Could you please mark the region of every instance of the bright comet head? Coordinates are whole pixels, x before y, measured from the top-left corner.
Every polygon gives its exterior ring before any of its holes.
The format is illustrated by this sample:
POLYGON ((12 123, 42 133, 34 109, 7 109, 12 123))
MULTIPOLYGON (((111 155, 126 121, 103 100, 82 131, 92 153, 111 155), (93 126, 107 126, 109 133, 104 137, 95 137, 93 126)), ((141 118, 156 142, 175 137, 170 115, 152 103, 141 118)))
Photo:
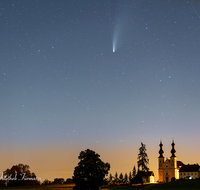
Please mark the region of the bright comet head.
POLYGON ((113 54, 115 51, 115 47, 113 45, 113 54))

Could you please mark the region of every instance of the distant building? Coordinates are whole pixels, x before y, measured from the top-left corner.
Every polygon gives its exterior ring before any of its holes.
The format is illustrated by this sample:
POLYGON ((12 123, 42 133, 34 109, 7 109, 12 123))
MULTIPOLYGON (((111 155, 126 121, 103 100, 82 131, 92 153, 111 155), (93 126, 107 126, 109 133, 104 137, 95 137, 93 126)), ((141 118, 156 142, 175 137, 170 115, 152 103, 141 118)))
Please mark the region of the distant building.
POLYGON ((132 177, 131 184, 146 183, 155 183, 155 176, 153 171, 138 171, 135 177, 133 179, 132 177))
POLYGON ((168 182, 172 180, 173 178, 175 179, 179 179, 179 171, 182 165, 184 165, 181 161, 177 161, 177 159, 175 155, 176 151, 174 147, 175 147, 175 144, 173 139, 171 146, 172 144, 171 155, 170 159, 165 159, 163 155, 164 152, 162 148, 163 146, 162 141, 160 141, 160 147, 159 154, 160 154, 158 158, 158 181, 161 182, 168 182))
POLYGON ((140 171, 138 171, 143 173, 142 176, 143 176, 142 179, 144 183, 154 183, 155 181, 154 176, 155 178, 154 172, 152 171, 145 172, 140 171))
POLYGON ((183 179, 195 179, 200 177, 200 166, 197 164, 192 165, 188 164, 189 165, 184 165, 180 168, 179 173, 179 177, 183 179))

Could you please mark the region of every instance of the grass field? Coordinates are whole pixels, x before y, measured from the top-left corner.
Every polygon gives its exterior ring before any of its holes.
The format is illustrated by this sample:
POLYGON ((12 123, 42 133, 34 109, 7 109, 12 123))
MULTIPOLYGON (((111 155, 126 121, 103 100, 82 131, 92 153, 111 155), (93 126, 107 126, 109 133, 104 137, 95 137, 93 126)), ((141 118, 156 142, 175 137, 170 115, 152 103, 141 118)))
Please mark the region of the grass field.
MULTIPOLYGON (((190 190, 190 189, 195 190, 200 190, 200 180, 188 180, 184 181, 181 181, 171 182, 163 184, 146 185, 142 186, 114 186, 110 187, 102 188, 102 190, 137 190, 141 189, 152 190, 190 190)), ((34 186, 16 187, 0 187, 0 190, 73 190, 73 186, 67 185, 46 185, 42 186, 34 186)))
POLYGON ((104 190, 137 190, 141 189, 154 190, 186 190, 191 190, 189 189, 196 190, 200 190, 200 180, 188 180, 184 181, 180 181, 172 182, 161 184, 148 185, 140 186, 135 186, 119 187, 121 186, 116 187, 112 187, 103 189, 104 190))
POLYGON ((69 185, 42 185, 38 186, 31 186, 15 187, 0 187, 0 190, 73 190, 73 186, 69 185))

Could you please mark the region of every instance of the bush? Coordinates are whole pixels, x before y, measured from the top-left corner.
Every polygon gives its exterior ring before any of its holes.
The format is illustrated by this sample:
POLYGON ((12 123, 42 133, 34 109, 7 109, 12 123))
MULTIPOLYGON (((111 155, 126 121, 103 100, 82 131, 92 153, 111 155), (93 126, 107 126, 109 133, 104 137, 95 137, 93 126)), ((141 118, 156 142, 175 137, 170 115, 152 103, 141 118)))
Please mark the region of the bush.
POLYGON ((176 179, 177 178, 173 177, 172 176, 171 181, 176 181, 176 179))

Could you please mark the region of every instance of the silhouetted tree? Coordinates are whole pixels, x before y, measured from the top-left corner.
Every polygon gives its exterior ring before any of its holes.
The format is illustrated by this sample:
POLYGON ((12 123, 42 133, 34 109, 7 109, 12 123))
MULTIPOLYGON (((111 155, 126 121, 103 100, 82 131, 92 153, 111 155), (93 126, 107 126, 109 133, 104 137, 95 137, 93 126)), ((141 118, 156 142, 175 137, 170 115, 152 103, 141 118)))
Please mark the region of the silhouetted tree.
POLYGON ((115 179, 113 180, 117 183, 119 181, 118 177, 118 173, 116 171, 115 175, 115 179))
POLYGON ((53 184, 63 184, 65 182, 64 178, 55 178, 53 182, 53 184))
POLYGON ((99 159, 100 155, 89 149, 88 149, 84 151, 81 151, 79 157, 78 157, 80 160, 78 164, 79 165, 75 167, 74 171, 74 175, 73 177, 75 184, 74 190, 98 190, 100 186, 102 186, 105 175, 107 175, 110 168, 110 164, 108 163, 104 163, 100 158, 99 159))
POLYGON ((122 183, 123 183, 123 175, 124 174, 120 173, 119 178, 119 182, 122 183))
POLYGON ((172 176, 171 181, 176 181, 176 179, 177 178, 173 177, 172 176))
POLYGON ((69 178, 67 178, 65 183, 68 184, 73 183, 73 179, 69 178))
POLYGON ((136 170, 135 165, 134 165, 132 173, 132 177, 133 179, 136 175, 136 170))
POLYGON ((45 179, 42 183, 42 185, 47 185, 52 184, 50 183, 52 182, 47 179, 45 179))
POLYGON ((144 145, 141 141, 141 147, 139 149, 138 160, 137 165, 138 163, 138 171, 136 175, 131 181, 131 183, 142 183, 143 185, 143 177, 145 177, 144 174, 144 172, 149 171, 149 169, 147 165, 149 164, 149 160, 146 152, 146 148, 145 143, 144 145), (141 167, 141 171, 140 169, 141 167))
POLYGON ((135 177, 131 179, 131 184, 135 184, 142 183, 143 185, 143 178, 144 176, 145 178, 144 173, 143 171, 138 171, 135 177))
POLYGON ((138 172, 141 166, 141 171, 149 171, 149 168, 146 166, 149 164, 149 160, 146 152, 146 145, 141 142, 141 147, 139 149, 138 160, 137 164, 138 162, 138 172))
POLYGON ((7 185, 8 186, 18 186, 35 185, 39 185, 40 183, 38 179, 37 179, 35 174, 30 172, 30 167, 28 165, 18 164, 19 165, 15 165, 10 169, 6 169, 3 173, 3 177, 8 179, 7 181, 6 179, 7 185))
POLYGON ((103 185, 107 185, 108 184, 108 180, 109 179, 105 178, 103 180, 103 185))
POLYGON ((4 180, 0 180, 0 187, 5 187, 6 181, 4 180))
POLYGON ((131 182, 132 177, 131 170, 129 173, 129 182, 131 182))
POLYGON ((125 173, 124 180, 125 183, 129 182, 128 181, 128 177, 127 173, 125 173))
POLYGON ((110 184, 111 183, 113 179, 113 177, 111 173, 110 172, 109 179, 110 184))

